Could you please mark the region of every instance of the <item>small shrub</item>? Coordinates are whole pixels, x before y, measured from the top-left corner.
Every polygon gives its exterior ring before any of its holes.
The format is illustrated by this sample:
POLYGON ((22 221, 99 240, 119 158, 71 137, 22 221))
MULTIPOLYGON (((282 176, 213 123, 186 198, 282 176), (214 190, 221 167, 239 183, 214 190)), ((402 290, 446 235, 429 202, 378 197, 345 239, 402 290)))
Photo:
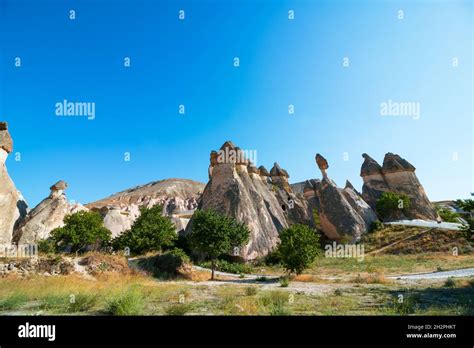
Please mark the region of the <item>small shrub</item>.
POLYGON ((265 293, 259 301, 262 306, 267 309, 270 315, 290 315, 291 313, 287 306, 289 302, 289 294, 285 292, 273 291, 274 292, 265 293))
POLYGON ((73 301, 69 303, 68 312, 76 313, 77 312, 85 312, 91 309, 97 302, 97 295, 80 294, 76 296, 75 295, 74 301, 73 301))
POLYGON ((49 238, 48 239, 40 240, 38 243, 38 251, 45 254, 52 254, 56 252, 56 249, 55 242, 53 239, 49 238))
POLYGON ((410 207, 410 201, 407 195, 403 194, 397 194, 393 192, 384 192, 381 196, 376 203, 376 209, 379 214, 384 218, 388 218, 392 215, 397 213, 399 211, 406 212, 410 207))
POLYGON ((447 287, 452 288, 456 286, 456 282, 454 278, 452 277, 448 277, 450 278, 447 278, 444 284, 444 287, 447 287))
POLYGON ((268 278, 264 276, 259 276, 261 277, 257 277, 255 280, 258 282, 265 282, 269 279, 268 278))
POLYGON ((289 272, 294 272, 297 274, 301 274, 305 268, 309 267, 313 263, 320 252, 319 237, 315 230, 312 229, 305 225, 297 224, 283 230, 280 234, 280 243, 277 249, 284 267, 289 272))
POLYGON ((156 264, 155 262, 156 270, 156 275, 161 276, 167 277, 171 277, 177 275, 180 268, 185 264, 190 263, 190 260, 183 250, 179 249, 174 249, 165 253, 160 255, 156 258, 156 264))
POLYGON ((393 299, 393 303, 392 305, 394 310, 396 314, 402 315, 406 315, 413 314, 416 310, 417 306, 414 297, 410 296, 405 297, 402 302, 399 301, 398 297, 393 299))
POLYGON ((334 294, 337 296, 342 296, 342 290, 338 288, 334 291, 334 294))
POLYGON ((436 206, 436 209, 438 214, 441 218, 443 221, 447 222, 458 223, 460 215, 448 209, 440 207, 441 206, 436 206))
POLYGON ((279 282, 280 282, 280 286, 283 287, 288 287, 290 282, 289 277, 283 276, 285 277, 280 277, 279 282))
POLYGON ((275 304, 271 306, 269 314, 273 316, 287 316, 291 315, 291 311, 283 305, 279 304, 275 304))
POLYGON ((383 229, 384 228, 384 224, 381 221, 377 220, 372 222, 370 228, 370 232, 375 232, 383 229))
POLYGON ((139 293, 135 292, 129 292, 122 295, 117 298, 111 300, 107 303, 106 310, 108 314, 116 316, 129 316, 138 315, 142 313, 144 305, 144 302, 142 297, 139 293))

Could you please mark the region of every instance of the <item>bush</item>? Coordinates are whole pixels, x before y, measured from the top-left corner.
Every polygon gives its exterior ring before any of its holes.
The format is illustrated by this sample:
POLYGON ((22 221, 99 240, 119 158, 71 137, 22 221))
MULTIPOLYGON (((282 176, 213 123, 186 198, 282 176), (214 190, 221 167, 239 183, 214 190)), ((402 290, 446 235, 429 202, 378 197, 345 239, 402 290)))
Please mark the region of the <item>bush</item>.
POLYGON ((393 299, 393 303, 392 305, 394 310, 396 314, 403 315, 407 315, 412 314, 416 311, 417 307, 415 299, 413 296, 406 296, 408 297, 404 298, 402 302, 399 301, 398 297, 393 299))
POLYGON ((52 254, 56 252, 56 246, 55 241, 51 238, 46 238, 48 239, 40 240, 38 243, 38 251, 45 254, 52 254))
POLYGON ((75 295, 74 301, 73 301, 69 303, 68 312, 76 313, 77 312, 85 312, 89 310, 96 304, 97 300, 97 295, 80 294, 76 296, 75 295))
POLYGON ((470 212, 474 211, 474 201, 473 199, 459 200, 461 199, 455 201, 455 202, 462 210, 466 212, 470 212))
POLYGON ((399 211, 406 212, 410 207, 410 201, 407 195, 403 194, 398 194, 391 192, 384 192, 381 196, 376 203, 376 209, 379 214, 384 218, 388 218, 393 214, 399 211))
POLYGON ((375 232, 383 229, 384 228, 384 224, 381 221, 377 220, 372 222, 370 228, 370 232, 375 232))
POLYGON ((170 277, 177 275, 180 267, 187 263, 190 263, 190 259, 183 250, 179 249, 174 249, 165 253, 160 255, 156 258, 156 263, 155 263, 157 275, 161 276, 170 277))
POLYGON ((437 206, 436 209, 438 214, 441 218, 443 221, 447 222, 458 223, 460 220, 459 221, 460 215, 448 209, 437 206))
POLYGON ((157 205, 149 209, 145 208, 140 209, 141 214, 133 224, 131 229, 121 234, 112 241, 113 250, 121 251, 128 247, 132 255, 141 255, 151 251, 161 251, 168 247, 171 247, 177 238, 176 230, 174 225, 169 218, 162 215, 162 207, 157 205))
POLYGON ((283 287, 288 287, 290 282, 289 277, 283 276, 284 277, 280 277, 279 282, 280 282, 280 286, 283 287))
POLYGON ((283 230, 280 234, 280 238, 281 242, 278 246, 278 252, 281 257, 282 264, 290 273, 294 272, 297 274, 301 274, 303 270, 311 265, 320 252, 319 237, 314 230, 305 225, 297 224, 283 230))
POLYGON ((214 279, 214 273, 216 266, 216 260, 222 254, 227 253, 231 253, 235 247, 240 247, 248 242, 250 236, 250 232, 247 226, 230 217, 219 214, 211 210, 204 211, 198 210, 194 213, 192 220, 192 232, 189 236, 189 240, 193 250, 204 255, 211 260, 212 275, 210 279, 214 279))
POLYGON ((53 246, 56 251, 69 247, 70 247, 71 252, 84 251, 86 247, 91 245, 104 246, 110 241, 111 233, 108 229, 103 226, 103 220, 99 213, 87 211, 82 211, 66 216, 64 220, 65 226, 52 230, 50 236, 50 241, 45 241, 42 246, 48 250, 51 248, 50 242, 53 246))
POLYGON ((116 298, 111 300, 107 303, 106 310, 108 314, 116 316, 128 316, 139 315, 142 313, 144 306, 144 302, 142 297, 138 292, 131 291, 116 298))
POLYGON ((444 284, 444 287, 447 287, 452 288, 456 286, 456 283, 454 278, 452 277, 448 277, 450 278, 447 278, 444 284))

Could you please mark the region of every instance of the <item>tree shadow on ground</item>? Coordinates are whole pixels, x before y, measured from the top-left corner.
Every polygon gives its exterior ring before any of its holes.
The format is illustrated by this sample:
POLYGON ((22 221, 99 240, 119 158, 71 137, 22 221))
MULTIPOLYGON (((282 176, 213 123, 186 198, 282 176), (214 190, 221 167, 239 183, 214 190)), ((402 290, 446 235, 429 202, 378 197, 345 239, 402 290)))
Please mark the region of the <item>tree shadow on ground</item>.
POLYGON ((397 306, 404 309, 407 312, 401 314, 412 314, 418 311, 422 311, 450 309, 456 307, 460 310, 459 315, 474 315, 474 286, 468 286, 466 287, 444 287, 436 288, 414 289, 402 289, 390 291, 389 292, 393 297, 394 299, 398 299, 399 295, 403 295, 404 301, 404 306, 397 306))

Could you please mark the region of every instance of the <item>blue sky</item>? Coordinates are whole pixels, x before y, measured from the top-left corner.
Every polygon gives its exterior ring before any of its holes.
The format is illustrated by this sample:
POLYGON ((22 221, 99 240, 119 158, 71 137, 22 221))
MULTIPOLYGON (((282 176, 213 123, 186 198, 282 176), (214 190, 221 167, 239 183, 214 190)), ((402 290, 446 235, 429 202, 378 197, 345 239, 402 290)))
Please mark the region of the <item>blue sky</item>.
POLYGON ((49 186, 61 178, 69 183, 68 197, 86 204, 132 186, 170 177, 185 178, 206 182, 210 151, 229 139, 244 149, 258 151, 258 164, 270 168, 275 160, 289 172, 291 183, 321 176, 313 158, 318 151, 329 161, 328 175, 342 186, 347 178, 360 190, 362 183, 359 173, 364 151, 381 163, 386 152, 398 153, 417 167, 417 174, 431 200, 467 198, 473 190, 473 6, 471 1, 352 1, 209 0, 49 1, 0 0, 0 119, 8 121, 16 152, 21 153, 21 162, 10 156, 6 164, 11 176, 30 204, 34 205, 49 194, 49 186), (95 119, 55 116, 55 104, 64 100, 75 102, 94 102, 96 109, 95 119), (420 117, 380 116, 380 104, 388 101, 420 103, 420 117), (131 67, 124 67, 124 57, 131 57, 131 67), (233 67, 233 57, 240 57, 240 67, 233 67), (185 115, 178 113, 180 103, 186 106, 185 115), (288 10, 294 10, 295 20, 288 20, 288 10), (179 20, 178 11, 185 10, 185 20, 179 20), (295 105, 295 114, 288 114, 289 104, 295 105), (75 20, 68 19, 70 9, 76 12, 75 20), (349 67, 343 67, 343 57, 349 57, 349 67), (21 58, 21 67, 15 67, 15 57, 21 58), (131 161, 124 161, 125 152, 130 152, 131 161))

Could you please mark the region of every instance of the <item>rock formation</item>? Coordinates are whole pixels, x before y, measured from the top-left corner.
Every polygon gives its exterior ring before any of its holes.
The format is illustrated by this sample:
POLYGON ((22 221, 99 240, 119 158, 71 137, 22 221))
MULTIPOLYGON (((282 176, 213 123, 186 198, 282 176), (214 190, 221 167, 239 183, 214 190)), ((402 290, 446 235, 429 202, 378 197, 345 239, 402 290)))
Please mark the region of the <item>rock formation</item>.
MULTIPOLYGON (((240 149, 228 140, 222 146, 219 152, 211 151, 211 161, 209 169, 210 179, 203 192, 198 208, 204 210, 212 210, 235 218, 249 227, 251 233, 249 243, 240 250, 240 257, 245 260, 252 260, 266 255, 273 250, 279 241, 279 232, 294 222, 311 223, 311 215, 306 202, 295 195, 288 184, 288 173, 277 164, 268 172, 262 165, 257 169, 255 165, 241 156, 230 156, 234 153, 239 153, 240 149), (221 154, 231 154, 226 156, 221 154)), ((192 233, 192 219, 186 230, 186 234, 192 233)))
MULTIPOLYGON (((120 192, 109 197, 86 205, 90 209, 100 212, 104 219, 104 224, 112 233, 113 237, 129 229, 140 214, 140 207, 150 208, 157 204, 163 206, 163 214, 169 216, 176 226, 178 231, 184 230, 198 204, 198 200, 204 188, 204 184, 196 181, 181 179, 166 179, 168 180, 157 181, 120 192)), ((217 157, 211 159, 211 163, 217 160, 217 157)))
POLYGON ((411 219, 421 219, 434 220, 438 217, 436 211, 430 202, 424 190, 415 173, 416 168, 407 161, 396 154, 388 153, 384 156, 383 166, 381 166, 367 154, 363 154, 364 161, 361 168, 361 176, 363 180, 362 196, 371 207, 375 208, 377 200, 379 199, 383 192, 393 192, 399 194, 404 194, 408 196, 410 200, 410 208, 404 212, 401 211, 391 218, 400 219, 408 218, 411 219))
POLYGON ((13 240, 19 244, 32 244, 48 238, 51 231, 56 228, 64 226, 64 219, 67 215, 88 209, 77 203, 70 203, 67 199, 65 191, 68 186, 66 182, 61 180, 50 187, 50 195, 29 212, 24 221, 15 231, 13 240))
POLYGON ((321 228, 327 237, 334 240, 346 240, 352 242, 356 242, 361 238, 362 234, 368 231, 372 222, 376 220, 376 215, 370 207, 354 189, 350 183, 343 189, 338 188, 334 181, 329 178, 326 171, 329 167, 327 160, 319 154, 317 154, 315 160, 323 176, 322 180, 315 179, 306 181, 304 191, 304 195, 312 207, 318 211, 321 228))
POLYGON ((0 122, 0 245, 11 245, 13 234, 15 227, 22 222, 26 215, 27 211, 27 205, 21 194, 16 188, 13 182, 9 176, 7 170, 5 163, 9 153, 13 152, 13 142, 8 130, 8 126, 6 122, 0 122))

